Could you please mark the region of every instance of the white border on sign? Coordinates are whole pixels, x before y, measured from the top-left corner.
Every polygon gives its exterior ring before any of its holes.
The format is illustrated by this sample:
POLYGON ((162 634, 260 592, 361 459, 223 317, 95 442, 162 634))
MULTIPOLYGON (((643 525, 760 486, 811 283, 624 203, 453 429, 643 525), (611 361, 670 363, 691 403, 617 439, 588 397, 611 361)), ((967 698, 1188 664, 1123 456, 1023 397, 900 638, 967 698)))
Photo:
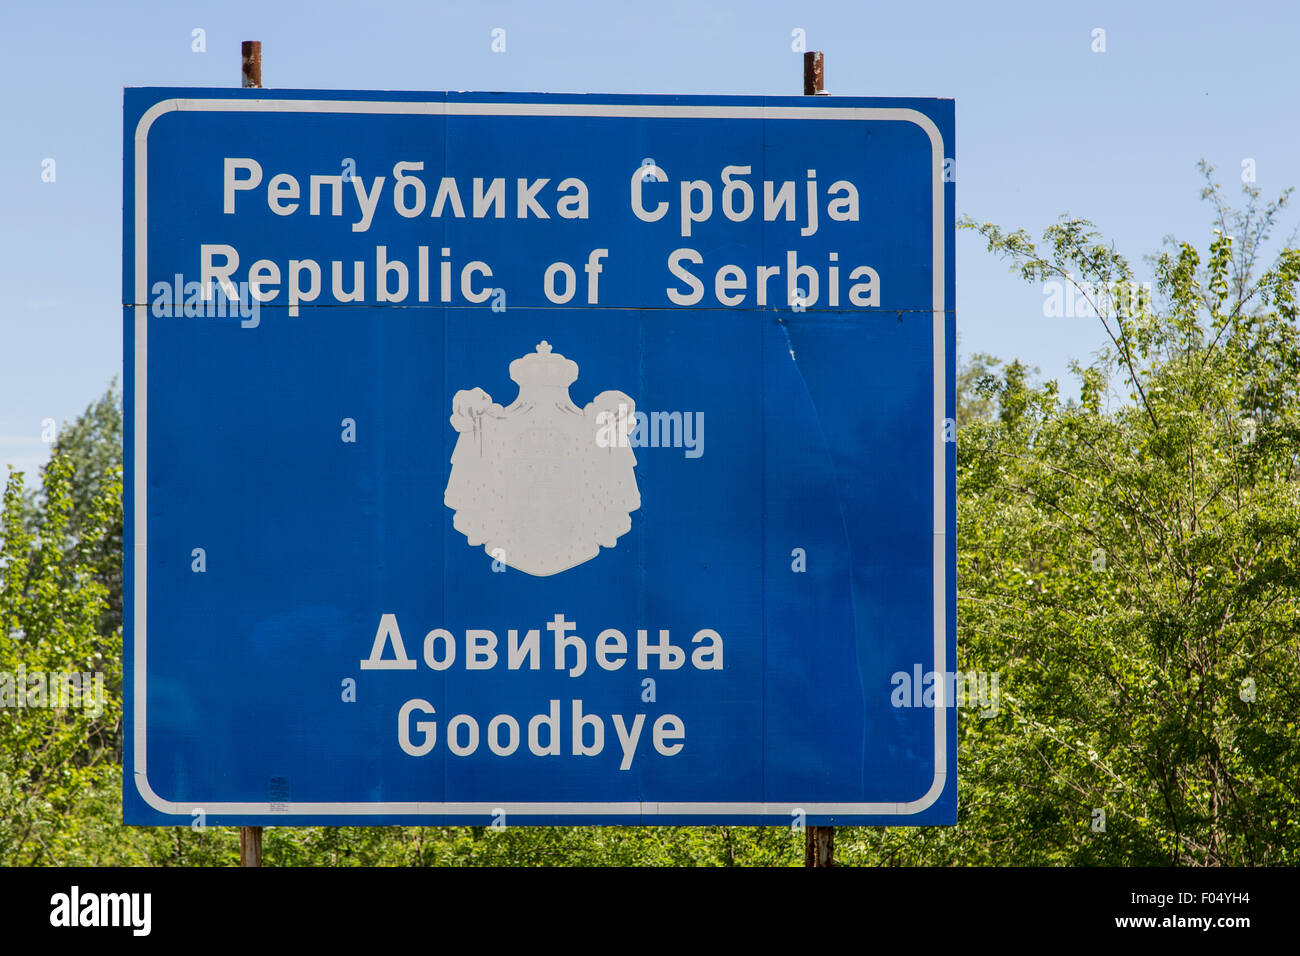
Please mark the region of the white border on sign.
MULTIPOLYGON (((492 816, 501 804, 457 802, 345 802, 285 803, 272 813, 267 803, 173 802, 160 797, 147 781, 146 754, 147 414, 148 289, 147 284, 147 135, 154 121, 170 111, 195 111, 527 116, 567 116, 735 119, 797 119, 913 122, 928 134, 932 147, 933 323, 933 490, 934 672, 946 674, 946 449, 938 423, 944 421, 946 408, 944 153, 942 137, 932 119, 917 110, 897 108, 639 105, 564 103, 441 103, 289 99, 173 99, 155 104, 141 116, 134 138, 135 248, 134 459, 133 553, 134 579, 134 778, 139 793, 150 806, 166 814, 190 816, 192 807, 201 805, 206 813, 281 818, 288 816, 492 816)), ((618 802, 520 802, 505 807, 511 815, 676 816, 745 815, 791 816, 798 809, 809 815, 908 816, 924 811, 938 799, 948 781, 946 719, 951 702, 934 707, 935 776, 927 792, 914 801, 896 803, 618 802)))

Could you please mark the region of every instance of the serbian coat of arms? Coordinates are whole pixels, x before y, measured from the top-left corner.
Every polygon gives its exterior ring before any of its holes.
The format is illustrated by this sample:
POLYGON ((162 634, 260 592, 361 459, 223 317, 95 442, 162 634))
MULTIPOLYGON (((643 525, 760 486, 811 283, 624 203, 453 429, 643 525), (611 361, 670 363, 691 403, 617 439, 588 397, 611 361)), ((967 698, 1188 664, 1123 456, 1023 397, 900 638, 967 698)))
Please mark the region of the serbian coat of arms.
POLYGON ((474 546, 482 545, 491 558, 536 577, 554 575, 590 560, 631 529, 630 514, 641 506, 634 470, 636 462, 629 437, 636 425, 633 399, 619 391, 603 391, 582 409, 572 402, 567 388, 578 378, 578 366, 543 341, 529 354, 510 362, 509 376, 519 387, 518 397, 504 408, 479 387, 454 393, 450 422, 459 435, 451 460, 452 466, 443 502, 455 512, 453 525, 474 546))

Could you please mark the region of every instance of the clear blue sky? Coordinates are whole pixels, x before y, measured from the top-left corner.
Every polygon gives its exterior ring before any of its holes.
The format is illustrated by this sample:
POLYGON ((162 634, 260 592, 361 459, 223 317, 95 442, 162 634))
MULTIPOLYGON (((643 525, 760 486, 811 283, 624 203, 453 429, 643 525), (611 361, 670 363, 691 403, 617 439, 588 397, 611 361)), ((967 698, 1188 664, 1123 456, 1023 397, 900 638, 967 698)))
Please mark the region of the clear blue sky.
MULTIPOLYGON (((827 89, 833 94, 954 97, 957 103, 958 213, 1038 232, 1064 212, 1090 218, 1134 260, 1157 249, 1168 233, 1204 246, 1210 226, 1198 193, 1197 159, 1209 159, 1235 195, 1243 158, 1252 158, 1265 196, 1300 183, 1300 131, 1295 100, 1300 5, 1292 2, 971 2, 967 0, 821 3, 514 0, 451 3, 408 0, 280 2, 54 2, 0 5, 0 79, 8 92, 0 140, 0 461, 33 471, 48 455, 40 422, 71 419, 100 394, 121 367, 121 107, 123 86, 238 86, 240 40, 263 40, 265 86, 286 88, 778 94, 801 92, 802 60, 791 48, 793 29, 826 54, 827 89), (206 53, 191 52, 193 28, 206 30, 206 53), (491 52, 491 31, 506 30, 506 53, 491 52), (1105 29, 1106 53, 1093 53, 1093 29, 1105 29), (41 182, 44 159, 55 159, 56 182, 41 182)), ((1024 359, 1066 383, 1069 358, 1086 359, 1104 340, 1095 320, 1043 318, 1043 290, 1022 284, 970 234, 961 233, 957 245, 957 319, 962 349, 1024 359)))

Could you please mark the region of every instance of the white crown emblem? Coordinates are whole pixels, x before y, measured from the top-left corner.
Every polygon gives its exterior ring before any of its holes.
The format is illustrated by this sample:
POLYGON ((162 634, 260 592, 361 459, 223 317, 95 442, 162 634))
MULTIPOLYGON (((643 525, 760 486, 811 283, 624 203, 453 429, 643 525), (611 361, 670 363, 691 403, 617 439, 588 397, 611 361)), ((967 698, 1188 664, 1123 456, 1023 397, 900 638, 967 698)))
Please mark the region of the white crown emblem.
POLYGON ((455 512, 453 525, 474 546, 482 545, 489 555, 516 569, 535 576, 550 576, 588 561, 631 529, 630 514, 641 506, 634 470, 636 461, 627 438, 635 427, 633 400, 620 391, 604 391, 582 410, 572 403, 567 389, 578 377, 578 364, 558 354, 543 340, 532 353, 510 362, 509 376, 520 387, 516 400, 504 409, 479 387, 455 392, 450 422, 459 434, 443 502, 455 512))

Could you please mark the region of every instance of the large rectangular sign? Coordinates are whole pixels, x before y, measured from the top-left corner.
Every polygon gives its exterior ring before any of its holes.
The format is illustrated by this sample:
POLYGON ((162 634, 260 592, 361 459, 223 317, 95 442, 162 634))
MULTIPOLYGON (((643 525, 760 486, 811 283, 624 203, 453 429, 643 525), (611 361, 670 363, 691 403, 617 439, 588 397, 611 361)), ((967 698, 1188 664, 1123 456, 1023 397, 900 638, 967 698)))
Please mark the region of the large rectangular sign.
POLYGON ((125 96, 124 308, 127 429, 124 814, 127 823, 303 824, 598 823, 931 824, 956 822, 954 453, 953 102, 944 100, 131 89, 125 96))

